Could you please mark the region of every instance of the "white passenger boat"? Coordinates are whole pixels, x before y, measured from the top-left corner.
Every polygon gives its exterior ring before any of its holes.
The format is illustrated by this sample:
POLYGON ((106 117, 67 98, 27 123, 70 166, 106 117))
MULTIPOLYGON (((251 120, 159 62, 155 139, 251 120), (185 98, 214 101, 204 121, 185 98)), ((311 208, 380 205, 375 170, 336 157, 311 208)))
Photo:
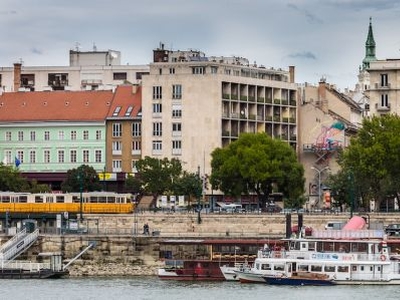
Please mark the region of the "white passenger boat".
POLYGON ((233 266, 226 265, 222 265, 221 264, 220 269, 223 275, 227 281, 239 281, 239 278, 237 272, 245 271, 250 269, 250 265, 245 262, 246 263, 235 263, 235 265, 233 266))
POLYGON ((376 285, 395 284, 400 284, 400 267, 399 252, 400 240, 387 239, 382 230, 314 230, 312 237, 287 239, 285 247, 268 251, 259 251, 253 267, 249 272, 237 272, 240 282, 251 279, 255 282, 264 277, 290 276, 300 272, 310 272, 314 274, 325 274, 337 284, 372 284, 376 285))

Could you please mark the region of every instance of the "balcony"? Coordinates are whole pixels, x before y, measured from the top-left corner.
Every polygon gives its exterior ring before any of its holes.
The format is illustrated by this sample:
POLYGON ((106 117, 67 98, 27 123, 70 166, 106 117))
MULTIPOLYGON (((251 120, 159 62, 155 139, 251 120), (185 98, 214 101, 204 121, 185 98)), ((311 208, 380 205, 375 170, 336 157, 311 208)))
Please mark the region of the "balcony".
POLYGON ((375 89, 391 89, 391 83, 388 83, 383 85, 380 83, 375 83, 375 89))
POLYGON ((385 106, 377 103, 375 105, 376 110, 379 111, 390 111, 390 103, 385 106))

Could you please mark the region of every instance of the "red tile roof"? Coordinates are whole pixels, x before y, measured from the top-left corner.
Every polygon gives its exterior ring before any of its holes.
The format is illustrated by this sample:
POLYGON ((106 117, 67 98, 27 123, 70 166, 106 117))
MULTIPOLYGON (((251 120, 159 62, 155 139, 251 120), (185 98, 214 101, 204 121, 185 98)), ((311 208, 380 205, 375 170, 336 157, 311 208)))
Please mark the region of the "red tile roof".
POLYGON ((137 117, 140 110, 141 110, 141 106, 142 90, 140 86, 136 87, 131 85, 120 85, 115 92, 111 107, 108 114, 108 118, 128 118, 137 117), (128 116, 126 113, 129 107, 132 107, 132 111, 128 116), (121 107, 117 115, 116 113, 116 107, 121 107))
POLYGON ((0 122, 15 122, 56 121, 101 121, 105 120, 113 101, 113 95, 112 91, 55 91, 51 92, 23 92, 3 93, 0 97, 0 122))
POLYGON ((100 121, 104 120, 110 108, 113 96, 112 91, 56 91, 52 92, 27 92, 5 93, 0 96, 0 122, 28 122, 51 121, 100 121))

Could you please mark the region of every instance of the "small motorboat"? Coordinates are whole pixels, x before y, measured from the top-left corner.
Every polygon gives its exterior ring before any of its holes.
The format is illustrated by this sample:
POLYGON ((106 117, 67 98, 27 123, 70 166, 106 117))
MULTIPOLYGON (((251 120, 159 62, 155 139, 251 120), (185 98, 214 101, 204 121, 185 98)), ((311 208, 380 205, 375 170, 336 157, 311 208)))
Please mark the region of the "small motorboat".
POLYGON ((263 278, 267 284, 278 285, 308 286, 327 286, 336 284, 333 279, 326 274, 307 272, 293 272, 291 276, 284 276, 286 275, 278 276, 263 276, 263 278))

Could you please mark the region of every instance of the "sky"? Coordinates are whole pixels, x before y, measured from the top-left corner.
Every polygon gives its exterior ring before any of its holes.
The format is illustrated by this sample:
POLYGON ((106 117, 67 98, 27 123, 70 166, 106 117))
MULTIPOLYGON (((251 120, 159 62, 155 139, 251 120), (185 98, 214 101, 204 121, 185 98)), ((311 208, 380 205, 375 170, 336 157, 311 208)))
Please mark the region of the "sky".
POLYGON ((200 50, 208 56, 237 56, 247 58, 250 63, 288 70, 291 65, 296 67, 295 82, 317 84, 322 77, 342 90, 346 88, 355 89, 359 67, 365 55, 365 46, 370 16, 372 20, 377 59, 400 58, 400 1, 392 0, 187 0, 1 0, 0 11, 0 24, 2 39, 0 46, 0 67, 8 67, 21 60, 25 66, 67 66, 69 62, 69 50, 79 46, 81 51, 92 51, 94 44, 99 52, 110 49, 121 51, 121 64, 142 65, 151 63, 153 50, 163 43, 168 50, 200 50))

